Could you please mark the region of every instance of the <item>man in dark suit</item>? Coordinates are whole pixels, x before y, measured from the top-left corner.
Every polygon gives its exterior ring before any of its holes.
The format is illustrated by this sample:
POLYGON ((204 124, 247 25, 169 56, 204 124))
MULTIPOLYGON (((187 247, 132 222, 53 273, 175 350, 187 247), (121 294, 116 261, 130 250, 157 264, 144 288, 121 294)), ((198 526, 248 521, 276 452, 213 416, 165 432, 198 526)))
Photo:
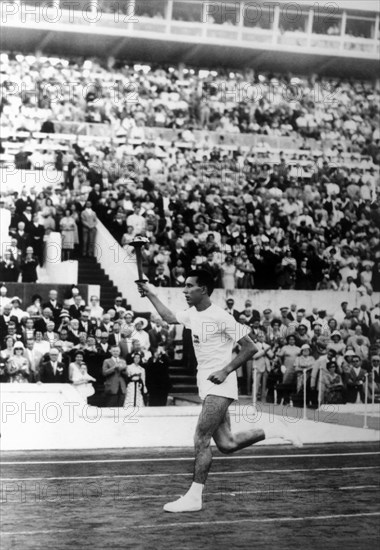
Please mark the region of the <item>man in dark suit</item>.
POLYGON ((106 397, 105 404, 109 407, 122 407, 124 403, 127 384, 127 375, 126 371, 127 367, 126 361, 120 358, 120 346, 113 346, 111 349, 111 358, 107 359, 103 362, 102 373, 105 379, 104 384, 104 389, 106 397))
POLYGON ((46 332, 48 322, 52 321, 53 319, 53 312, 50 306, 42 309, 42 316, 36 319, 35 324, 35 330, 44 333, 46 332))
POLYGON ((59 322, 59 316, 62 310, 62 304, 58 302, 58 294, 56 290, 53 289, 49 291, 49 294, 48 301, 42 305, 43 308, 50 308, 53 313, 53 319, 56 324, 59 322))
POLYGON ((88 335, 92 335, 95 333, 96 327, 96 323, 89 318, 89 312, 85 310, 81 312, 81 313, 79 321, 79 332, 84 332, 88 335))
POLYGON ((39 224, 39 218, 38 214, 33 214, 33 223, 29 225, 28 230, 30 238, 30 243, 33 248, 34 252, 37 257, 39 261, 39 265, 42 266, 43 264, 44 242, 45 229, 43 225, 39 224))
POLYGON ((15 324, 17 328, 19 326, 19 322, 17 317, 13 315, 11 315, 12 306, 9 302, 9 304, 6 304, 3 308, 3 313, 0 317, 0 339, 2 345, 5 337, 8 333, 8 327, 10 323, 11 323, 15 324))
POLYGON ((75 296, 74 300, 74 304, 70 306, 69 311, 70 317, 74 319, 80 319, 81 313, 84 311, 85 307, 82 303, 82 298, 79 294, 75 296))
POLYGON ((379 397, 380 391, 380 356, 376 354, 372 356, 371 361, 370 384, 371 392, 371 396, 373 391, 375 396, 379 397))
POLYGON ((233 298, 228 298, 226 301, 226 306, 225 311, 234 317, 234 318, 237 322, 239 318, 239 312, 235 309, 234 308, 234 303, 235 303, 233 298))
POLYGON ((116 345, 119 346, 121 342, 122 339, 121 334, 121 327, 119 322, 115 321, 113 325, 112 332, 113 333, 109 334, 108 341, 109 345, 112 346, 116 345))
POLYGON ((40 381, 44 383, 69 383, 69 376, 68 367, 62 362, 58 362, 59 354, 59 350, 55 348, 52 348, 49 354, 50 360, 46 362, 41 365, 40 374, 40 381))
POLYGON ((364 385, 365 387, 365 377, 366 371, 362 368, 361 363, 361 358, 356 354, 352 356, 352 361, 351 366, 344 374, 345 396, 347 403, 355 403, 359 393, 362 403, 365 399, 364 385))
POLYGON ((167 329, 163 327, 163 323, 161 319, 155 317, 151 320, 151 324, 152 328, 148 332, 150 343, 150 350, 156 350, 160 344, 165 345, 168 341, 169 333, 167 329))

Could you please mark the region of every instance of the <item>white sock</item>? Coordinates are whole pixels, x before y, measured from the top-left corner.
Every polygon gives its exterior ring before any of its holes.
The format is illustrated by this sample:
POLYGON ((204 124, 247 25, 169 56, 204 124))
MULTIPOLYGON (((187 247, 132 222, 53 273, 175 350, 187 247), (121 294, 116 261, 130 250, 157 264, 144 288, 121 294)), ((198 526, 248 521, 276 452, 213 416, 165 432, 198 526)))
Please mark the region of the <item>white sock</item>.
POLYGON ((204 484, 196 483, 198 482, 193 482, 191 486, 185 496, 191 497, 191 498, 199 500, 202 500, 202 495, 204 487, 204 484))
POLYGON ((265 439, 278 438, 282 438, 284 430, 279 426, 269 426, 265 428, 264 427, 265 439))

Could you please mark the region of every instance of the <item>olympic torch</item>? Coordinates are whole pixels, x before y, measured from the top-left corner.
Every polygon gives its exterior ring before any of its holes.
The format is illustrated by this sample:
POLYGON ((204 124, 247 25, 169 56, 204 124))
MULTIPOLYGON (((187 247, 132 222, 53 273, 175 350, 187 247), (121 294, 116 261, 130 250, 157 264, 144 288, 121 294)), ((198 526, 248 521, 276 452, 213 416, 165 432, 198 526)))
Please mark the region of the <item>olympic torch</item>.
MULTIPOLYGON (((142 256, 141 249, 144 245, 150 242, 148 238, 141 236, 136 236, 133 241, 128 244, 134 247, 136 256, 137 269, 138 273, 138 280, 135 281, 137 285, 146 282, 147 280, 143 278, 142 256)), ((141 296, 145 295, 140 291, 141 296)))

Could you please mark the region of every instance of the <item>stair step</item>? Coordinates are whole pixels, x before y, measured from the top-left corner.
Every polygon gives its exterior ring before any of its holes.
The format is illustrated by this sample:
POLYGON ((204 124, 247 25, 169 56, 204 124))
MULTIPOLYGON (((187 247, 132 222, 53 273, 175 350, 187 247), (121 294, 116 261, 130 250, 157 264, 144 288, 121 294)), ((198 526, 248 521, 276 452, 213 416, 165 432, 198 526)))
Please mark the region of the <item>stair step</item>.
POLYGON ((198 393, 198 389, 196 385, 179 385, 173 384, 173 387, 172 392, 179 393, 184 393, 188 394, 193 393, 191 394, 196 394, 198 393))
POLYGON ((176 386, 181 385, 195 385, 196 381, 195 381, 194 377, 186 376, 174 376, 170 375, 170 377, 172 384, 176 386))
POLYGON ((196 377, 196 374, 189 371, 184 367, 179 367, 170 365, 169 367, 169 371, 171 375, 175 376, 176 375, 183 375, 196 377))

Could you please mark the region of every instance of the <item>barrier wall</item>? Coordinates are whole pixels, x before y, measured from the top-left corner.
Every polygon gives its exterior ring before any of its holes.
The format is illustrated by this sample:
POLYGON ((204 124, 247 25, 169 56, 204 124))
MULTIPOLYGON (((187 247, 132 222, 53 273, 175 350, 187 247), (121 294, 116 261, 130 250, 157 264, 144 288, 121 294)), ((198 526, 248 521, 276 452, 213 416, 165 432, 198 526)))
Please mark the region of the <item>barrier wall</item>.
MULTIPOLYGON (((159 407, 111 409, 101 409, 87 405, 73 386, 66 384, 0 384, 1 406, 1 451, 72 449, 88 449, 162 447, 192 447, 194 432, 200 410, 200 406, 180 407, 159 407)), ((305 443, 322 442, 367 441, 378 441, 378 432, 345 426, 305 420, 284 416, 285 421, 289 422, 305 443)), ((278 418, 250 405, 244 405, 236 403, 231 406, 232 431, 238 431, 260 427, 264 429, 269 425, 279 422, 278 418)), ((274 439, 263 443, 277 444, 283 441, 274 439)))
MULTIPOLYGON (((71 286, 72 285, 45 283, 47 284, 39 283, 6 283, 5 285, 8 291, 6 296, 9 298, 16 296, 20 297, 22 301, 21 308, 25 310, 31 303, 32 296, 36 294, 41 295, 43 302, 48 301, 48 294, 50 290, 57 290, 58 294, 58 301, 61 302, 70 294, 71 286)), ((100 285, 91 285, 79 284, 77 286, 82 297, 88 302, 90 295, 100 296, 100 285)))

